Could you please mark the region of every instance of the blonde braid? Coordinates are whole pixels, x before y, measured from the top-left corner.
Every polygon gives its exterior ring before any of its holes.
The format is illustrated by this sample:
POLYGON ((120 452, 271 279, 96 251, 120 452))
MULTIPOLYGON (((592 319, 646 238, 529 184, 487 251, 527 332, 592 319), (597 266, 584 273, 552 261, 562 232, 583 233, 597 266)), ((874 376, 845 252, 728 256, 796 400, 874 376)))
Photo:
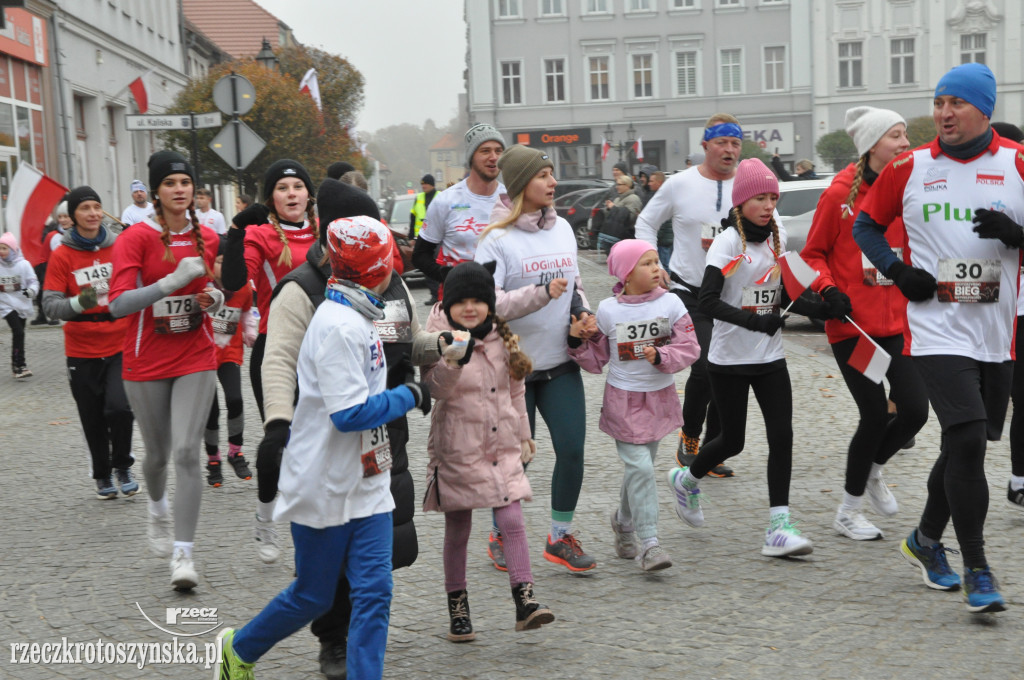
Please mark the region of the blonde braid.
POLYGON ((519 335, 513 334, 505 320, 493 313, 492 319, 496 329, 502 338, 509 353, 509 368, 510 376, 516 380, 522 380, 533 370, 532 361, 519 347, 519 335))
POLYGON ((154 197, 153 203, 154 207, 154 215, 157 222, 162 228, 161 239, 165 249, 164 258, 165 261, 173 262, 175 261, 170 248, 170 229, 164 218, 161 205, 158 197, 154 197))
POLYGON ((202 259, 206 272, 207 277, 213 279, 213 273, 206 261, 205 256, 205 240, 202 234, 200 225, 195 212, 194 199, 188 208, 188 215, 193 227, 192 231, 194 235, 195 245, 198 255, 202 259))
POLYGON ((847 198, 847 205, 850 213, 850 217, 854 217, 854 206, 859 190, 861 184, 863 180, 864 169, 867 164, 867 161, 870 151, 860 157, 856 165, 853 181, 851 186, 851 190, 847 198))
POLYGON ((742 249, 741 253, 745 253, 747 243, 744 231, 742 227, 742 214, 739 206, 734 206, 732 210, 732 214, 735 221, 736 228, 741 238, 742 245, 742 249))
POLYGON ((774 219, 774 214, 769 221, 769 226, 773 235, 774 253, 775 262, 778 262, 779 255, 781 247, 778 225, 774 219))
POLYGON ((319 241, 319 227, 315 209, 315 198, 309 195, 307 206, 307 218, 313 230, 314 240, 319 241))
POLYGON ((283 248, 277 262, 278 265, 283 265, 290 268, 292 263, 290 245, 284 229, 280 226, 279 219, 272 205, 268 218, 272 226, 276 232, 283 246, 283 248))

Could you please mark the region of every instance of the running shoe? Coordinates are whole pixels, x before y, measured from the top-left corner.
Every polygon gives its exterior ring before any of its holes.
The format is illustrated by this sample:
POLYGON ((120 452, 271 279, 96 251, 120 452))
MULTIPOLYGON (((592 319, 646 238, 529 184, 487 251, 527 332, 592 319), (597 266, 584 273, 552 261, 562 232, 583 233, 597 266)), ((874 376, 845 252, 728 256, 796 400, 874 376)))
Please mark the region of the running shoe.
POLYGON ((233 455, 228 454, 228 461, 234 470, 237 477, 244 480, 250 480, 252 477, 252 473, 248 464, 244 457, 241 453, 233 455))
POLYGON ((639 555, 639 551, 634 530, 627 531, 623 529, 623 525, 618 520, 618 508, 612 510, 610 517, 610 522, 615 538, 615 551, 617 556, 624 559, 636 559, 639 555))
POLYGON ((507 567, 506 560, 503 548, 503 541, 500 533, 492 528, 489 535, 487 553, 489 557, 492 561, 496 569, 503 572, 507 572, 507 567))
POLYGON ((813 550, 813 544, 809 539, 802 537, 787 513, 772 522, 765 532, 765 540, 761 551, 764 556, 781 557, 799 556, 810 554, 813 550))
POLYGON ((222 486, 223 482, 223 477, 221 469, 221 461, 217 460, 208 460, 206 468, 208 485, 215 488, 222 486))
POLYGON ((596 560, 585 553, 580 545, 579 541, 571 534, 566 534, 560 539, 552 544, 550 534, 548 537, 544 552, 544 558, 551 562, 562 565, 574 572, 580 572, 587 571, 596 567, 596 560))
POLYGON ((1008 483, 1007 499, 1009 504, 1019 510, 1024 510, 1024 488, 1016 490, 1013 490, 1008 483))
POLYGON ((192 558, 188 556, 182 548, 175 549, 171 561, 171 584, 177 590, 184 591, 193 589, 198 583, 198 576, 195 570, 192 558))
POLYGON ((998 584, 989 567, 985 566, 981 568, 969 568, 964 572, 963 585, 963 594, 968 611, 972 613, 992 613, 1004 611, 1006 608, 1004 600, 998 591, 998 584))
POLYGON ((115 474, 116 480, 121 492, 124 496, 131 496, 136 494, 139 490, 139 484, 134 478, 130 470, 126 468, 124 469, 116 469, 115 474))
POLYGON ((920 568, 925 585, 932 589, 950 591, 958 589, 961 584, 960 577, 951 569, 945 555, 946 551, 958 555, 958 551, 946 548, 940 543, 927 548, 918 544, 915 528, 900 544, 900 553, 907 562, 920 568))
POLYGON ((682 480, 686 468, 677 467, 668 471, 667 477, 675 495, 675 510, 678 517, 692 527, 698 528, 704 525, 704 517, 701 505, 703 500, 702 493, 698 487, 689 488, 683 485, 682 480))
POLYGON ((27 368, 27 366, 21 366, 13 370, 13 378, 20 380, 29 377, 33 375, 32 371, 27 368))
POLYGON ((276 562, 280 558, 281 552, 278 534, 272 520, 261 520, 257 514, 254 520, 254 539, 259 557, 263 562, 268 564, 276 562))
POLYGON ((111 476, 107 475, 106 477, 100 479, 96 479, 97 497, 102 500, 109 500, 117 497, 118 493, 111 476))
POLYGON ((685 468, 691 466, 696 458, 699 448, 699 437, 692 437, 680 432, 679 441, 676 454, 676 460, 679 467, 685 468))
POLYGON ((647 572, 660 570, 668 568, 672 566, 671 558, 660 544, 655 544, 644 551, 642 555, 635 557, 642 569, 647 572))
POLYGON ((860 511, 846 512, 840 506, 832 526, 838 533, 859 541, 883 539, 883 532, 866 519, 860 511))
POLYGON ((221 651, 221 655, 215 667, 213 680, 255 680, 254 664, 242 661, 233 650, 233 638, 236 631, 229 627, 223 629, 217 636, 221 651))
POLYGON ((877 475, 869 476, 865 490, 868 500, 874 510, 879 514, 888 517, 895 515, 899 509, 898 503, 887 484, 886 484, 880 473, 877 475))
POLYGON ((167 557, 171 556, 173 548, 173 534, 174 526, 173 519, 169 514, 161 516, 150 514, 150 519, 147 532, 150 550, 156 555, 162 557, 167 557))

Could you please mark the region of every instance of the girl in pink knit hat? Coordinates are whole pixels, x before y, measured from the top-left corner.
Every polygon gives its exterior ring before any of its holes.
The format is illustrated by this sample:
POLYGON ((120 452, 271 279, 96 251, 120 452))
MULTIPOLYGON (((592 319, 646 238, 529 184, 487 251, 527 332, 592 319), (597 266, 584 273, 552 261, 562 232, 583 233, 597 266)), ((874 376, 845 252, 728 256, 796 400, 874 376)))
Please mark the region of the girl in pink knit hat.
MULTIPOLYGON (((721 434, 703 447, 690 467, 672 469, 668 474, 677 496, 676 514, 693 527, 704 525, 699 480, 717 465, 744 449, 748 396, 751 387, 763 414, 769 449, 767 466, 770 518, 761 554, 778 557, 810 554, 813 543, 799 533, 789 514, 789 491, 792 463, 792 390, 782 343, 780 306, 788 303, 779 279, 778 258, 785 248, 785 232, 778 226, 775 208, 779 195, 778 182, 772 171, 756 158, 741 161, 732 188, 733 209, 708 251, 699 300, 700 310, 715 319, 708 357, 708 370, 715 402, 721 417, 721 434)), ((828 307, 823 303, 799 299, 793 310, 809 316, 822 316, 828 307)))
POLYGON ((620 558, 635 558, 645 572, 670 568, 672 561, 657 539, 658 504, 654 460, 660 440, 683 425, 682 412, 673 375, 689 366, 699 357, 700 349, 690 315, 681 300, 660 286, 660 264, 656 248, 643 240, 627 239, 614 243, 608 257, 609 273, 618 279, 611 296, 601 302, 597 312, 597 333, 587 333, 584 322, 573 316, 569 341, 569 354, 586 371, 600 374, 605 364, 609 365, 599 428, 616 440, 616 448, 625 466, 619 505, 611 512, 610 523, 615 536, 615 551, 620 558))
POLYGON ((26 364, 24 344, 26 318, 33 310, 32 301, 39 288, 39 282, 30 263, 22 256, 17 239, 14 234, 5 231, 0 238, 0 317, 6 321, 12 331, 12 355, 11 364, 12 374, 15 379, 21 380, 32 375, 26 364))

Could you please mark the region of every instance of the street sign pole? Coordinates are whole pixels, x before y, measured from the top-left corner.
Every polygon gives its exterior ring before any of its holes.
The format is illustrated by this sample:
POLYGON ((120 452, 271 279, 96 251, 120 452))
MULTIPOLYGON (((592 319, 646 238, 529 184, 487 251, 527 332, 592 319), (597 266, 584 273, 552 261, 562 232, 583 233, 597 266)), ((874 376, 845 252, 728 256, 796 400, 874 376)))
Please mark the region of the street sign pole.
MULTIPOLYGON (((233 125, 236 150, 236 165, 237 182, 240 192, 244 191, 242 180, 241 145, 240 130, 241 122, 237 113, 239 109, 238 104, 237 80, 233 76, 231 80, 232 99, 233 125)), ((231 75, 235 75, 232 70, 231 75)))
POLYGON ((196 122, 196 114, 190 111, 190 124, 191 148, 192 164, 195 174, 195 182, 196 188, 202 186, 201 177, 201 171, 198 152, 198 140, 196 122))

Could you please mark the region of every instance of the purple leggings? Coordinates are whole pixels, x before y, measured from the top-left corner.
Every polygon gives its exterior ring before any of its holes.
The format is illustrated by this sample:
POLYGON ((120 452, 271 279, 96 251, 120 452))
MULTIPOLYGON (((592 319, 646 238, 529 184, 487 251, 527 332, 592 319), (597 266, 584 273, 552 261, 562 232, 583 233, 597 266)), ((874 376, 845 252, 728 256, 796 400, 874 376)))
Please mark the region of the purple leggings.
MULTIPOLYGON (((519 500, 509 505, 494 509, 494 520, 501 532, 510 582, 512 586, 525 582, 533 582, 522 510, 519 500)), ((445 512, 445 531, 443 553, 446 593, 467 589, 466 573, 467 547, 472 527, 472 510, 445 512)))

